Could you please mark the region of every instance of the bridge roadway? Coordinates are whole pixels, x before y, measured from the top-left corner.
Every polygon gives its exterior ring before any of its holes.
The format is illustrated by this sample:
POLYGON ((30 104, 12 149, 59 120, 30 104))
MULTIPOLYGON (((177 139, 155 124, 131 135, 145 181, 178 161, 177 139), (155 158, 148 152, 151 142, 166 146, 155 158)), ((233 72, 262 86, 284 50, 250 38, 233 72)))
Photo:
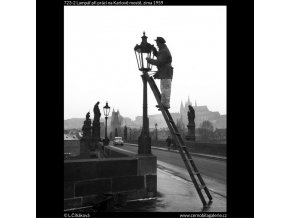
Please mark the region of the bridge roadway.
MULTIPOLYGON (((217 160, 204 157, 199 157, 193 156, 193 159, 200 172, 205 175, 212 178, 217 180, 225 184, 226 182, 226 160, 217 160)), ((185 165, 182 159, 180 154, 175 152, 165 150, 161 150, 152 148, 152 154, 156 156, 157 156, 157 160, 160 161, 171 164, 178 167, 186 169, 185 165)), ((138 148, 135 146, 129 145, 125 143, 123 147, 122 145, 120 148, 137 153, 138 148)))
MULTIPOLYGON (((226 195, 226 160, 220 160, 204 157, 192 156, 195 163, 197 167, 201 173, 206 183, 211 190, 215 192, 220 194, 225 197, 226 195)), ((152 148, 152 154, 157 156, 157 160, 158 168, 166 168, 174 174, 185 179, 190 180, 190 178, 180 154, 177 152, 152 148)), ((132 152, 137 153, 138 149, 137 145, 134 145, 125 143, 124 146, 117 146, 118 148, 126 150, 132 152)))

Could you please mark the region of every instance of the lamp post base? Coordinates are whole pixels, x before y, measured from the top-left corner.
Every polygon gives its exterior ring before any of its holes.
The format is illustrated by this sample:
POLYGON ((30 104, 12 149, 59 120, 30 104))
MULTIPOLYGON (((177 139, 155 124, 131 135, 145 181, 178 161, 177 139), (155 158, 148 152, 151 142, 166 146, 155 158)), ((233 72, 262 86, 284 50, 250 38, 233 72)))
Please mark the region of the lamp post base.
POLYGON ((151 152, 151 140, 150 136, 146 135, 142 133, 141 134, 138 139, 138 155, 149 155, 153 154, 151 152))

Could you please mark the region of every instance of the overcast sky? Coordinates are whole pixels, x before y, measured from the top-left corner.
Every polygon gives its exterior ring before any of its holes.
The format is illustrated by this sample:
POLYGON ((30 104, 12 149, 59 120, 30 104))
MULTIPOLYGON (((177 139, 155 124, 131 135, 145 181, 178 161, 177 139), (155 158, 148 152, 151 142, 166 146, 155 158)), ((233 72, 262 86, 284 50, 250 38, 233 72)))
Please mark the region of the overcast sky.
MULTIPOLYGON (((210 111, 218 111, 222 114, 226 114, 226 6, 220 6, 119 6, 65 6, 64 17, 64 118, 84 118, 87 112, 91 110, 91 118, 93 118, 93 107, 96 102, 100 100, 100 110, 108 102, 112 109, 119 110, 122 116, 133 118, 142 114, 143 100, 143 86, 140 72, 137 68, 137 64, 133 48, 136 44, 140 44, 144 30, 149 43, 156 45, 154 40, 158 36, 164 37, 172 54, 174 71, 172 84, 170 112, 179 112, 181 101, 185 102, 189 96, 194 105, 195 99, 198 105, 207 105, 210 111)), ((148 84, 148 115, 160 113, 155 106, 157 103, 148 84)), ((156 80, 158 87, 161 80, 156 80)))

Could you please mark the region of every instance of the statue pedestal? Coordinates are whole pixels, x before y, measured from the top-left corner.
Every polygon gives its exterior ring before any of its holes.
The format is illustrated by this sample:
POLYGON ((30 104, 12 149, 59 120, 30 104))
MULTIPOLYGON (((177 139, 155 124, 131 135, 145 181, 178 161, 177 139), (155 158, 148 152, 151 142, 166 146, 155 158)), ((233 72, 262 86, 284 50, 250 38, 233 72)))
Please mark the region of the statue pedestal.
POLYGON ((83 133, 83 137, 82 138, 80 141, 80 154, 79 158, 86 159, 86 158, 90 158, 91 155, 90 155, 92 148, 91 149, 92 141, 91 123, 91 120, 87 118, 84 122, 83 128, 82 129, 83 133))
POLYGON ((85 138, 82 138, 80 141, 80 153, 79 158, 83 159, 87 159, 90 158, 90 152, 91 154, 90 145, 90 140, 85 138))
POLYGON ((185 138, 190 141, 195 141, 195 125, 193 124, 189 124, 188 126, 187 124, 188 130, 188 134, 185 138))
POLYGON ((91 147, 91 151, 95 151, 94 152, 97 150, 99 150, 99 145, 100 141, 99 143, 100 135, 100 124, 99 122, 94 120, 92 130, 92 136, 91 147))

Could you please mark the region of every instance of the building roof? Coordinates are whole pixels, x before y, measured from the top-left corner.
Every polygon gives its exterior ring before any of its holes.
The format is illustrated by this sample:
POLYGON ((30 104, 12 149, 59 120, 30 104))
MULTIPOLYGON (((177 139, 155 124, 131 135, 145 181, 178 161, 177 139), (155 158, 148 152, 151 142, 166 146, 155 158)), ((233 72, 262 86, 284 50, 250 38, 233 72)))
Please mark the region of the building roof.
POLYGON ((208 106, 195 106, 197 107, 193 106, 194 110, 199 111, 208 111, 210 110, 206 107, 208 106))

